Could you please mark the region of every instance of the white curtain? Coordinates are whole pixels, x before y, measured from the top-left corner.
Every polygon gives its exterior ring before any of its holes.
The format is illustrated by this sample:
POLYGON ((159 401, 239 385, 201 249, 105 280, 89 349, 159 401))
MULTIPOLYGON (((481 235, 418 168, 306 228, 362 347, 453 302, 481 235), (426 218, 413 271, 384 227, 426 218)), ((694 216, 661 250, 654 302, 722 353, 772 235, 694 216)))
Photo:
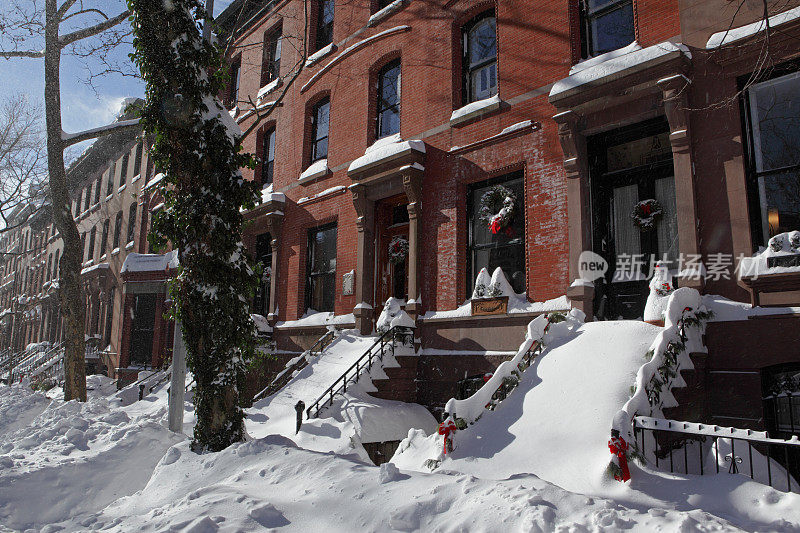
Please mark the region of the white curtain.
POLYGON ((636 205, 639 201, 637 184, 613 188, 613 206, 614 212, 613 216, 614 226, 615 250, 618 257, 623 254, 634 255, 641 253, 640 232, 633 222, 631 216, 636 205))
POLYGON ((656 224, 657 237, 658 241, 659 259, 666 257, 669 262, 669 269, 678 269, 679 243, 678 244, 677 212, 674 179, 673 177, 655 179, 655 193, 656 199, 661 205, 663 209, 663 214, 656 224))

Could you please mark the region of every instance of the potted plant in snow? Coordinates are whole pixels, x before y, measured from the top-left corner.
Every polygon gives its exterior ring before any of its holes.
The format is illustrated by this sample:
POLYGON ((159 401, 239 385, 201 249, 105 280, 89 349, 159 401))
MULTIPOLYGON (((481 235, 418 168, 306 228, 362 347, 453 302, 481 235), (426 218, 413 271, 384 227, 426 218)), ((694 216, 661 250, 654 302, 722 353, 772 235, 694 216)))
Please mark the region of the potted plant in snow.
POLYGON ((511 286, 505 277, 501 268, 497 267, 490 278, 487 270, 483 267, 476 278, 475 286, 471 300, 471 314, 475 316, 499 314, 504 314, 508 312, 508 306, 509 296, 515 294, 511 286))

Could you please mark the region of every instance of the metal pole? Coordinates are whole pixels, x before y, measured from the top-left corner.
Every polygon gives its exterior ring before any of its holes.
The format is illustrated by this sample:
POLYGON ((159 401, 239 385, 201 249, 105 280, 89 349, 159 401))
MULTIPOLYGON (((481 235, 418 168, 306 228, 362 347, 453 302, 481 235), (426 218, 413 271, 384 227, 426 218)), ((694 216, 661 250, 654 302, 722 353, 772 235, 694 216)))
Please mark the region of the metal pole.
POLYGON ((181 323, 176 320, 174 330, 172 364, 172 371, 169 400, 169 428, 171 431, 181 433, 183 429, 184 399, 185 390, 186 370, 185 359, 186 351, 181 329, 181 323))
POLYGON ((202 33, 203 39, 207 41, 210 40, 211 30, 211 21, 213 20, 214 0, 206 0, 206 10, 208 17, 204 20, 202 33))

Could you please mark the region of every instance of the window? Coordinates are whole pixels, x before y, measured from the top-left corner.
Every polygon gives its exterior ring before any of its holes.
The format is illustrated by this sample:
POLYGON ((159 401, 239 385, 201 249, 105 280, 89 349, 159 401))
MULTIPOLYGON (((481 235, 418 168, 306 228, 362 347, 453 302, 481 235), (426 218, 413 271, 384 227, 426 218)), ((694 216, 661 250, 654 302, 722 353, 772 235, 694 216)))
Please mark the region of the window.
POLYGON ((760 235, 755 236, 756 243, 765 244, 773 235, 794 230, 800 230, 800 72, 795 72, 753 85, 748 91, 753 177, 751 191, 758 206, 753 210, 760 213, 760 220, 755 220, 755 228, 760 227, 760 235))
POLYGON ((101 257, 105 255, 107 250, 107 243, 109 234, 110 224, 110 220, 106 219, 104 223, 101 235, 100 250, 100 255, 101 257))
POLYGON ((137 207, 137 203, 132 203, 129 208, 129 218, 128 223, 127 242, 131 244, 134 240, 136 219, 137 207))
POLYGON ((120 243, 122 222, 122 211, 117 213, 115 220, 115 226, 113 244, 112 252, 119 249, 120 243))
POLYGON ((399 112, 401 71, 400 60, 395 60, 383 67, 378 74, 376 128, 376 138, 378 139, 395 134, 400 132, 400 117, 399 112))
POLYGON ((266 317, 269 311, 270 291, 272 257, 271 236, 268 232, 257 236, 256 241, 255 260, 261 263, 263 270, 262 275, 257 288, 253 302, 253 312, 266 317))
POLYGON ((84 189, 84 203, 82 212, 88 210, 90 206, 91 196, 91 184, 84 189))
POLYGON ((126 153, 122 159, 120 177, 120 188, 126 185, 127 179, 129 162, 130 154, 126 153))
POLYGON ((133 176, 138 176, 141 172, 141 167, 143 147, 143 143, 139 142, 136 147, 134 163, 133 176))
POLYGON ((90 233, 89 240, 87 256, 86 260, 88 261, 93 259, 94 255, 95 244, 96 238, 97 229, 95 225, 92 229, 90 233))
POLYGON ((53 255, 52 253, 48 255, 47 272, 46 270, 47 281, 48 281, 52 279, 52 265, 53 255))
POLYGON ((237 106, 240 86, 240 80, 241 60, 239 59, 231 64, 230 69, 230 85, 228 99, 228 107, 232 108, 237 106))
POLYGON ((263 135, 262 158, 261 184, 265 187, 273 182, 274 171, 275 149, 276 131, 274 127, 272 127, 265 131, 263 135))
POLYGON ((53 279, 57 279, 59 277, 60 255, 60 249, 55 251, 55 257, 53 267, 53 279))
POLYGON ((508 176, 479 184, 470 191, 468 200, 469 208, 469 278, 467 282, 468 293, 471 294, 477 274, 484 267, 490 276, 497 267, 501 267, 505 276, 517 293, 525 292, 524 215, 524 192, 522 172, 516 172, 508 176), (507 227, 497 233, 493 233, 485 216, 481 216, 481 198, 498 184, 509 190, 515 197, 515 214, 507 227))
POLYGON ((109 170, 109 173, 107 185, 106 196, 111 196, 113 193, 114 184, 115 180, 116 166, 116 162, 113 162, 109 170))
POLYGON ((581 6, 582 58, 591 57, 624 47, 634 41, 635 36, 633 6, 633 0, 580 0, 581 6))
POLYGON ((280 67, 282 40, 281 28, 279 28, 265 35, 264 40, 263 62, 262 66, 261 87, 276 79, 280 76, 280 67))
POLYGON ((93 204, 94 203, 95 205, 99 203, 101 194, 101 189, 102 175, 97 178, 95 185, 94 198, 93 204))
POLYGON ((308 310, 334 312, 336 271, 337 235, 337 226, 333 224, 309 230, 306 290, 306 307, 308 310))
POLYGON ((316 30, 315 40, 316 44, 316 50, 320 50, 333 42, 333 37, 334 5, 334 0, 318 0, 317 5, 316 30))
POLYGON ((84 256, 86 252, 86 234, 85 232, 81 234, 81 248, 82 256, 84 256))
POLYGON ((466 26, 463 36, 464 74, 463 86, 466 103, 488 98, 497 94, 497 62, 496 39, 496 20, 493 13, 489 12, 482 15, 466 26))
POLYGON ((311 162, 326 158, 328 154, 329 114, 330 108, 330 103, 329 98, 325 98, 314 106, 311 119, 312 121, 312 131, 311 162))
POLYGON ((114 308, 115 292, 115 288, 113 285, 110 287, 108 299, 106 306, 106 321, 105 328, 104 345, 108 345, 110 342, 113 324, 114 308))

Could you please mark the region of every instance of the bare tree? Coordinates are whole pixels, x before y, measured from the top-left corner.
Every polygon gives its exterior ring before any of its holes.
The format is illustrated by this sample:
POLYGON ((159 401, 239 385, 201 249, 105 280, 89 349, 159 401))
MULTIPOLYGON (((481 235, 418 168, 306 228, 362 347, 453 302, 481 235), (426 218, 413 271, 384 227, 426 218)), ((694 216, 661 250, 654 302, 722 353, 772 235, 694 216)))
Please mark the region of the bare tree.
POLYGON ((14 216, 21 207, 31 204, 38 209, 44 202, 46 194, 46 185, 44 181, 46 155, 42 140, 42 134, 39 110, 30 105, 26 97, 22 95, 15 95, 0 107, 0 225, 0 232, 6 232, 14 229, 27 220, 14 216))
POLYGON ((70 146, 123 128, 138 127, 138 120, 122 121, 100 128, 74 134, 67 134, 62 130, 60 72, 62 53, 79 54, 88 50, 97 55, 108 54, 129 32, 122 27, 131 14, 127 9, 110 17, 103 9, 103 5, 84 5, 84 0, 62 0, 60 7, 57 0, 13 0, 0 16, 0 58, 32 58, 44 60, 44 95, 46 126, 48 180, 54 224, 65 243, 59 269, 61 308, 65 323, 65 400, 86 401, 84 324, 86 311, 80 283, 81 255, 80 237, 70 209, 70 199, 64 160, 64 150, 70 146))

